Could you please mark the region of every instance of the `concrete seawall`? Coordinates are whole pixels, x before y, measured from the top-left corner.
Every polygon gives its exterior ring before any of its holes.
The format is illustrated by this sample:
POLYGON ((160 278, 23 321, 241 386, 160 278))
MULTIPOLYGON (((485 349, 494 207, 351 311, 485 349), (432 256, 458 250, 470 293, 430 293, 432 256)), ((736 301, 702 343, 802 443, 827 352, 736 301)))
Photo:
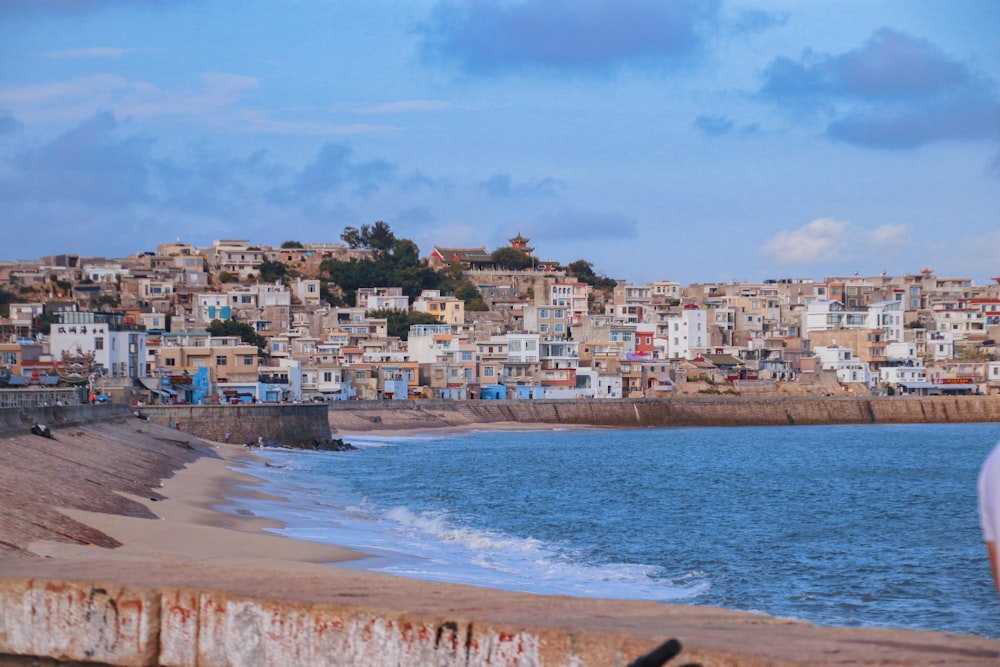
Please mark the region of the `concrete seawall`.
POLYGON ((269 443, 277 443, 293 447, 312 447, 314 443, 328 441, 331 437, 326 405, 322 404, 262 404, 264 405, 146 406, 137 409, 153 422, 165 426, 172 425, 179 430, 211 441, 224 442, 226 433, 230 434, 229 442, 234 443, 256 442, 260 438, 269 443))
POLYGON ((121 404, 105 404, 91 405, 80 405, 0 408, 0 434, 11 432, 19 432, 37 423, 55 427, 66 426, 105 421, 126 417, 132 413, 129 406, 121 404))
MULTIPOLYGON (((624 428, 649 427, 818 425, 823 424, 1000 422, 1000 397, 986 396, 956 397, 804 397, 784 398, 720 397, 709 396, 666 399, 457 401, 439 400, 383 401, 348 401, 325 404, 302 404, 145 406, 137 409, 152 422, 212 441, 224 441, 227 432, 232 443, 256 442, 258 438, 293 447, 311 447, 317 442, 329 441, 331 435, 379 429, 428 429, 505 422, 599 426, 624 428)), ((28 428, 35 422, 55 427, 133 417, 134 408, 122 404, 0 408, 0 433, 28 428)))
POLYGON ((824 424, 986 422, 1000 422, 1000 397, 975 396, 971 397, 832 397, 800 398, 689 397, 672 399, 471 401, 419 400, 411 401, 354 401, 330 404, 329 409, 330 425, 337 432, 348 433, 355 430, 468 426, 480 423, 510 422, 620 427, 817 425, 824 424))

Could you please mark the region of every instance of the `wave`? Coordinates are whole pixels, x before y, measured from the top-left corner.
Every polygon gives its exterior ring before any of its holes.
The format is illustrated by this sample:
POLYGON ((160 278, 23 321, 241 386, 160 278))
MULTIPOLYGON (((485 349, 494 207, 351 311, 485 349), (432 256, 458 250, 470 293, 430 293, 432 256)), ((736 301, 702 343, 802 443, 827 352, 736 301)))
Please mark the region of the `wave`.
POLYGON ((668 578, 659 566, 624 563, 587 563, 573 550, 536 539, 513 536, 491 530, 480 530, 456 524, 445 512, 415 512, 405 507, 394 507, 381 514, 386 529, 395 532, 408 553, 419 558, 417 563, 395 564, 380 569, 386 572, 425 579, 460 582, 526 592, 612 598, 676 601, 697 597, 708 589, 709 584, 703 574, 668 578))

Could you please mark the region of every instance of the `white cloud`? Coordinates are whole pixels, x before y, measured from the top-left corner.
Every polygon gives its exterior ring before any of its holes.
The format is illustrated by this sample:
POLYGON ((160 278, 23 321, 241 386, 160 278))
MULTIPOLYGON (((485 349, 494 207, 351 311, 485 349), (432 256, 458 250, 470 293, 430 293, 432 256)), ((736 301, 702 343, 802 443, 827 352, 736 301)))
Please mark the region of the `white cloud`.
POLYGON ((358 109, 358 113, 366 115, 373 114, 399 113, 420 112, 447 110, 452 109, 452 104, 448 102, 439 100, 403 100, 405 101, 388 102, 358 109))
POLYGON ((761 247, 761 252, 772 259, 784 263, 807 264, 840 259, 843 251, 850 241, 851 233, 850 223, 829 218, 819 218, 795 230, 779 232, 761 247))
POLYGON ((333 123, 321 120, 275 118, 263 110, 247 106, 244 101, 248 93, 259 86, 258 78, 223 72, 205 72, 185 86, 178 88, 164 88, 145 81, 132 80, 114 74, 98 74, 62 81, 15 87, 0 88, 0 107, 8 110, 16 118, 29 119, 33 123, 78 123, 99 113, 108 112, 121 119, 180 119, 230 132, 317 135, 345 135, 366 134, 394 130, 393 126, 357 123, 333 123))
POLYGON ((771 261, 783 264, 818 264, 874 257, 880 255, 887 257, 897 255, 910 241, 910 231, 908 226, 903 224, 886 224, 871 230, 860 228, 852 223, 831 218, 818 218, 796 229, 779 232, 761 246, 760 252, 771 261))
POLYGON ((131 49, 112 47, 92 47, 87 48, 53 51, 47 52, 43 55, 53 58, 72 59, 81 58, 117 58, 133 51, 131 49))
POLYGON ((909 239, 909 229, 906 225, 898 224, 896 225, 888 224, 879 227, 866 234, 871 245, 888 248, 889 247, 901 245, 907 243, 909 239))

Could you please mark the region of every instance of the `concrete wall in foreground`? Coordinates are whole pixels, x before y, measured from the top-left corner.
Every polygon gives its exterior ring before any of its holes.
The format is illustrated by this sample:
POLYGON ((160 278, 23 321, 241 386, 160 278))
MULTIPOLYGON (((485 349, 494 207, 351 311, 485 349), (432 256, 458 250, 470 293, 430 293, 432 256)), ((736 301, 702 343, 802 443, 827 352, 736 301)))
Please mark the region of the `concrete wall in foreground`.
POLYGON ((392 611, 254 599, 201 590, 170 588, 161 589, 56 580, 0 579, 0 654, 23 655, 70 661, 91 661, 114 665, 160 665, 186 667, 208 667, 236 665, 363 665, 367 667, 397 667, 401 665, 433 665, 437 667, 463 667, 610 664, 608 655, 580 655, 598 650, 599 633, 593 633, 594 646, 568 630, 496 627, 455 618, 422 618, 392 611))

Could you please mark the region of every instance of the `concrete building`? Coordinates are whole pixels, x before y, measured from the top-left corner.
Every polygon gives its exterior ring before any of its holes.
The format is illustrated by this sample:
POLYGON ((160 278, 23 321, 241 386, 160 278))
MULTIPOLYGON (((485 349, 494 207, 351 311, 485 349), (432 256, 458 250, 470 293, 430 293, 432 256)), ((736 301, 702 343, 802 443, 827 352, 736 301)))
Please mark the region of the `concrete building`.
POLYGON ((104 376, 111 378, 139 378, 145 376, 147 349, 147 333, 139 324, 126 323, 122 313, 62 312, 57 314, 49 336, 50 353, 57 362, 65 355, 94 353, 94 362, 102 367, 104 376))

